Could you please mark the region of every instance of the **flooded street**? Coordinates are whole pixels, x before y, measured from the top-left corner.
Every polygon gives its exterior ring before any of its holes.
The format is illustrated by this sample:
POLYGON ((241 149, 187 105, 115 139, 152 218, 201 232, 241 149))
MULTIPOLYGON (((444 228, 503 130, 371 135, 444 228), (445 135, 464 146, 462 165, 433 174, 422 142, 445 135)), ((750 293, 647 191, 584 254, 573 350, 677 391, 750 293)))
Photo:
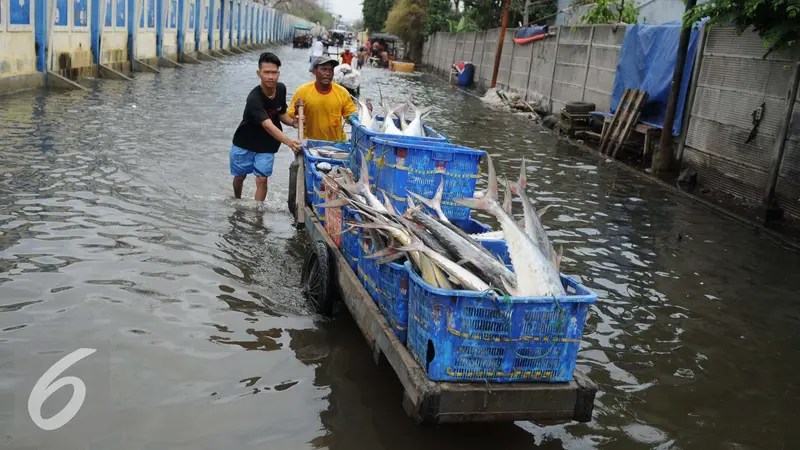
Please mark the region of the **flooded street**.
MULTIPOLYGON (((555 246, 564 245, 563 271, 599 294, 586 327, 578 364, 599 386, 592 423, 539 427, 529 423, 428 427, 417 426, 402 412, 402 387, 389 367, 377 367, 359 330, 346 312, 329 321, 315 316, 300 293, 300 274, 306 250, 306 234, 295 232, 286 204, 291 153, 285 146, 278 154, 266 204, 256 205, 254 178, 247 178, 242 200, 233 200, 227 153, 248 93, 256 84, 257 52, 156 74, 136 74, 134 82, 87 80, 90 92, 26 92, 0 97, 0 433, 0 448, 182 449, 301 448, 422 450, 507 448, 578 449, 776 449, 789 448, 790 426, 799 418, 800 308, 794 288, 800 257, 748 228, 601 160, 596 154, 560 141, 526 118, 491 109, 433 76, 365 69, 360 97, 378 103, 379 93, 397 102, 408 94, 422 106, 437 106, 426 122, 456 143, 490 151, 501 174, 516 179, 524 155, 528 168, 529 195, 540 205, 553 205, 543 219, 555 246), (27 404, 32 387, 51 363, 82 346, 99 350, 74 366, 84 366, 88 407, 70 424, 49 434, 33 430, 27 404)), ((290 93, 309 80, 307 50, 275 49, 284 62, 281 77, 290 93)), ((44 418, 54 415, 69 400, 70 388, 60 390, 42 409, 44 418)), ((473 213, 479 220, 495 225, 487 216, 473 213)))

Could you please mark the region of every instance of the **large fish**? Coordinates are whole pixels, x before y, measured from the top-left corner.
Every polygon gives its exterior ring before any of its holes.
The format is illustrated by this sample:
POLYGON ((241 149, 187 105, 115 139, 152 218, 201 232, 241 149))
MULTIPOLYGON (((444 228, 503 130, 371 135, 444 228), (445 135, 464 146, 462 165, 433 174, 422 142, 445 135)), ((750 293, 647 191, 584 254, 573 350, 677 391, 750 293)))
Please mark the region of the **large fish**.
POLYGON ((537 211, 526 194, 527 178, 526 174, 525 161, 523 156, 520 174, 519 181, 510 185, 511 189, 522 201, 524 213, 524 231, 537 246, 541 252, 545 255, 553 268, 557 271, 559 270, 559 264, 558 257, 540 220, 540 217, 537 211))
POLYGON ((358 99, 359 111, 359 116, 361 124, 368 129, 372 129, 374 120, 370 111, 367 105, 362 101, 358 99))
POLYGON ((464 237, 447 226, 417 209, 411 209, 406 212, 408 217, 419 222, 432 235, 452 254, 460 261, 468 263, 476 269, 476 275, 496 288, 504 288, 516 295, 516 287, 515 276, 504 264, 499 261, 489 252, 479 244, 464 237))
POLYGON ((385 113, 382 133, 386 134, 395 135, 403 135, 403 133, 394 123, 393 117, 401 105, 393 108, 389 107, 388 103, 384 104, 385 113))
POLYGON ((415 117, 408 126, 403 132, 404 135, 408 136, 425 137, 424 129, 422 123, 422 118, 429 113, 432 109, 432 107, 423 108, 419 108, 409 101, 409 104, 415 113, 415 117))
MULTIPOLYGON (((411 243, 397 250, 408 252, 419 252, 425 254, 436 266, 441 268, 456 282, 465 288, 474 291, 491 293, 491 287, 480 278, 463 267, 431 249, 427 247, 417 238, 413 237, 411 243)), ((380 256, 381 252, 368 256, 373 257, 380 256)))
POLYGON ((479 199, 471 198, 457 199, 456 203, 475 209, 485 210, 494 215, 500 223, 508 248, 516 279, 517 295, 525 297, 540 297, 563 296, 565 292, 558 273, 550 264, 547 257, 543 254, 532 240, 526 235, 509 214, 505 212, 498 200, 498 184, 492 160, 488 156, 489 176, 489 187, 486 197, 479 199))

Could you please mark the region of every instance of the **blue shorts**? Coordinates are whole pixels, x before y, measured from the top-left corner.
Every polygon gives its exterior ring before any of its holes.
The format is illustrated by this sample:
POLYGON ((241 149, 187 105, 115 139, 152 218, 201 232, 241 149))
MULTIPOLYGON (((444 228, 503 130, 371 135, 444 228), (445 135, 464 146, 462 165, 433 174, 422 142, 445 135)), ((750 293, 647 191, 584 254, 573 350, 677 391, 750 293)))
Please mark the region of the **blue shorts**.
POLYGON ((275 156, 275 153, 258 153, 249 151, 241 148, 233 144, 230 151, 230 170, 232 176, 244 176, 252 174, 258 177, 268 177, 272 175, 275 156))

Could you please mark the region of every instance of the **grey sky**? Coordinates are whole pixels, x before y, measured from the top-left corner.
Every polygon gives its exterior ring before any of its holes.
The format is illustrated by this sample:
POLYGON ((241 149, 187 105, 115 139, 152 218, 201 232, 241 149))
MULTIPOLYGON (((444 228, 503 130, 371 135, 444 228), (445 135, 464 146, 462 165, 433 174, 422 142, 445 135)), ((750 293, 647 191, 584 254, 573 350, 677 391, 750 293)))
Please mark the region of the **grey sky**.
POLYGON ((326 5, 328 10, 335 14, 341 14, 344 21, 347 22, 352 22, 361 18, 362 10, 362 0, 320 0, 320 4, 326 5))

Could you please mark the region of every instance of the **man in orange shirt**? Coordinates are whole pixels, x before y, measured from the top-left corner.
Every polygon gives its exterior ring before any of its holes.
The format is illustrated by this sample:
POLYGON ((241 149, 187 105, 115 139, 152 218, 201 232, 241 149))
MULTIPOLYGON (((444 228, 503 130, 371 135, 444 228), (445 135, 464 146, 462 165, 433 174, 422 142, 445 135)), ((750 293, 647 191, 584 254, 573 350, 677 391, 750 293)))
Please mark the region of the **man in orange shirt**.
POLYGON ((355 104, 347 90, 340 85, 333 83, 333 74, 338 62, 326 55, 314 59, 312 71, 317 80, 300 86, 295 92, 287 113, 297 128, 296 106, 300 104, 304 105, 304 137, 314 140, 320 140, 337 142, 347 140, 344 130, 344 120, 357 113, 355 104))
POLYGON ((347 64, 352 66, 352 61, 354 56, 351 52, 349 48, 345 49, 341 56, 343 64, 347 64))

